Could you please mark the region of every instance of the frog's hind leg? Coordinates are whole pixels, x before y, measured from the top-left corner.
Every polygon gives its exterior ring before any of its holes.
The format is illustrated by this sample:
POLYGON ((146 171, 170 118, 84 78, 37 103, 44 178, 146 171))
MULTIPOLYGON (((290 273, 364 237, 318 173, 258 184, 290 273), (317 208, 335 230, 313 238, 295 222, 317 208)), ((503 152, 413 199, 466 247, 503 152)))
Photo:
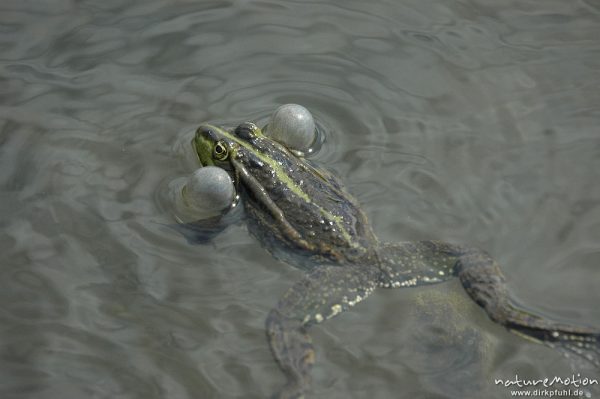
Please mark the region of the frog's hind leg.
POLYGON ((381 272, 375 267, 322 266, 314 270, 304 278, 292 286, 269 314, 266 323, 267 336, 272 353, 287 378, 287 383, 275 397, 280 398, 300 398, 308 388, 310 380, 309 374, 314 362, 314 350, 307 332, 308 327, 333 317, 366 298, 376 287, 381 272))
POLYGON ((410 287, 419 285, 439 283, 454 277, 454 268, 457 262, 457 246, 437 241, 421 241, 419 242, 405 242, 397 244, 384 243, 379 246, 378 253, 382 275, 380 286, 386 288, 410 287))
POLYGON ((473 300, 483 308, 491 319, 517 334, 581 356, 600 368, 600 330, 583 327, 571 326, 551 321, 522 309, 510 298, 505 278, 496 262, 485 252, 479 249, 432 241, 421 241, 396 244, 384 244, 380 247, 379 254, 382 272, 381 287, 403 287, 442 282, 454 276, 459 278, 466 291, 473 300))
POLYGON ((491 319, 505 326, 515 333, 538 342, 542 342, 567 352, 576 354, 593 363, 596 367, 600 367, 600 330, 584 327, 572 326, 552 321, 527 311, 518 306, 509 296, 504 277, 496 262, 486 253, 477 249, 463 249, 455 268, 455 272, 465 289, 472 299, 485 309, 491 319))

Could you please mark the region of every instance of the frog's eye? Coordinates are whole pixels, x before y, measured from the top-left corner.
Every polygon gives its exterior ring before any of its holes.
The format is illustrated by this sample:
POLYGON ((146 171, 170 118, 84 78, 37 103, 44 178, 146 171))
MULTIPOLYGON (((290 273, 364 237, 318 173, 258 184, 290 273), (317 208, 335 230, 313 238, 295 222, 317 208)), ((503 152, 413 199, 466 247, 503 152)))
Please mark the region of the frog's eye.
POLYGON ((213 152, 213 156, 216 160, 223 161, 227 159, 228 155, 228 149, 225 143, 221 141, 219 141, 214 145, 213 152))

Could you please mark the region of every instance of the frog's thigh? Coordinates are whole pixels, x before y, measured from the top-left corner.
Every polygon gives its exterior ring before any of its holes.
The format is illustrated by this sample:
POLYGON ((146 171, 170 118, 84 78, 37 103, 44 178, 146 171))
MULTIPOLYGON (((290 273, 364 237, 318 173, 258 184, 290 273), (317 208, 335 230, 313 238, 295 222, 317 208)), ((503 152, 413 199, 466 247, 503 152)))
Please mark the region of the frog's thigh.
POLYGON ((377 286, 380 272, 374 265, 364 266, 323 266, 318 268, 292 286, 281 298, 275 308, 271 310, 266 322, 267 336, 272 353, 287 378, 287 382, 279 397, 292 397, 300 395, 306 390, 309 384, 309 373, 314 361, 314 351, 306 329, 311 325, 322 322, 335 316, 369 296, 377 286))
POLYGON ((457 262, 461 247, 454 245, 436 241, 418 241, 419 242, 384 243, 379 246, 378 251, 381 265, 382 275, 380 286, 386 288, 397 288, 439 283, 447 280, 453 277, 454 267, 457 262))

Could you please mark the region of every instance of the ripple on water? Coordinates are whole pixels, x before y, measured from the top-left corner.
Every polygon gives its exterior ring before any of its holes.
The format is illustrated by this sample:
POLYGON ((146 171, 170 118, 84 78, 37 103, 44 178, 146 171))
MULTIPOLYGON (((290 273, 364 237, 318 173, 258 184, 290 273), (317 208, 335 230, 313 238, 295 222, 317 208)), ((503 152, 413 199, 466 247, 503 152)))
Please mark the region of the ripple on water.
MULTIPOLYGON (((0 293, 0 397, 192 398, 269 396, 283 380, 264 340, 264 317, 278 298, 301 273, 274 260, 236 223, 209 244, 193 245, 168 226, 174 222, 159 193, 165 182, 189 172, 190 166, 177 157, 173 144, 201 121, 255 121, 262 125, 278 105, 296 102, 310 109, 325 133, 325 143, 312 160, 339 174, 363 204, 382 240, 438 238, 478 244, 497 257, 509 276, 512 289, 527 305, 565 321, 598 325, 596 290, 600 209, 598 118, 598 11, 590 1, 520 1, 498 6, 485 2, 389 2, 214 1, 166 3, 161 1, 23 2, 8 0, 0 5, 0 293)), ((524 342, 489 322, 455 285, 420 290, 382 292, 344 316, 313 330, 318 352, 314 396, 339 397, 472 397, 476 386, 489 397, 505 398, 506 392, 489 390, 491 378, 522 372, 544 377, 580 368, 549 349, 524 342)))

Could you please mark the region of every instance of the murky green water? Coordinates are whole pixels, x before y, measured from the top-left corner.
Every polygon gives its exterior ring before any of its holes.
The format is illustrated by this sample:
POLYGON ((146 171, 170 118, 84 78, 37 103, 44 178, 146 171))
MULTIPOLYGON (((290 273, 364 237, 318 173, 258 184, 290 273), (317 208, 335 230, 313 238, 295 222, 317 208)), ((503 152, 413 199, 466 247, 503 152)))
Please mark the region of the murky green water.
MULTIPOLYGON (((560 320, 600 327, 600 295, 600 4, 596 1, 316 1, 2 1, 0 9, 0 398, 263 398, 284 381, 267 348, 263 328, 266 313, 302 272, 274 260, 248 235, 244 225, 232 226, 209 245, 192 245, 166 225, 174 221, 159 199, 161 190, 171 179, 189 172, 173 147, 180 137, 203 120, 263 120, 281 103, 296 102, 308 107, 327 131, 325 146, 314 160, 339 174, 362 203, 380 237, 387 241, 435 238, 476 244, 492 253, 504 267, 514 293, 531 308, 560 320)), ((494 386, 493 379, 520 375, 537 379, 580 372, 597 378, 600 372, 545 347, 524 341, 490 322, 455 283, 421 289, 381 291, 349 313, 312 330, 318 353, 312 398, 507 398, 508 390, 494 386)))

